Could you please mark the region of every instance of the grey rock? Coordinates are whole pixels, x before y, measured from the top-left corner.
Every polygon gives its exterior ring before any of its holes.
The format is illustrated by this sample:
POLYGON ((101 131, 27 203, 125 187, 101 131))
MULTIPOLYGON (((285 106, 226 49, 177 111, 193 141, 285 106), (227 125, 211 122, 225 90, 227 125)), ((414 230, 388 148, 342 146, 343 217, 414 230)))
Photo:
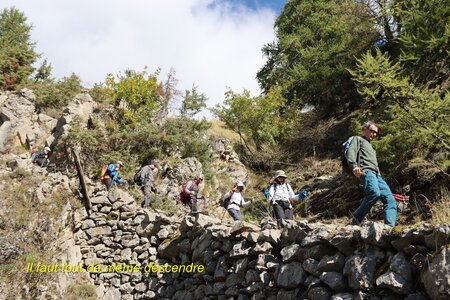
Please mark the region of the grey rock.
POLYGON ((251 249, 251 247, 246 247, 245 245, 245 241, 242 241, 235 244, 229 254, 229 257, 232 258, 237 258, 246 256, 250 253, 251 249))
POLYGON ((100 196, 98 197, 94 197, 90 199, 92 204, 95 205, 95 204, 111 206, 111 202, 109 200, 106 196, 100 196))
POLYGON ((361 237, 366 243, 375 245, 376 246, 385 247, 389 244, 385 238, 386 234, 391 232, 392 227, 384 224, 371 221, 366 221, 361 224, 361 237))
POLYGON ((353 294, 347 293, 340 293, 333 295, 330 300, 353 300, 353 294))
POLYGON ((288 242, 295 242, 299 243, 300 242, 307 236, 308 232, 308 228, 306 224, 299 222, 298 223, 294 221, 292 221, 291 223, 289 219, 282 231, 282 238, 288 242))
POLYGON ((88 219, 84 220, 81 224, 81 228, 84 230, 95 227, 96 226, 95 222, 91 219, 88 219))
POLYGON ((276 299, 277 300, 291 300, 298 299, 297 296, 299 293, 299 289, 295 289, 291 290, 280 289, 277 294, 276 299))
POLYGON ((332 294, 327 288, 323 287, 313 287, 308 293, 308 299, 313 300, 328 300, 331 298, 332 294))
POLYGON ((135 289, 134 287, 135 291, 140 292, 144 292, 148 289, 147 288, 146 284, 141 282, 142 283, 138 283, 135 287, 135 289))
POLYGON ((272 250, 273 246, 268 242, 263 242, 265 243, 257 243, 251 251, 250 253, 255 255, 260 254, 270 254, 272 250))
POLYGON ((121 300, 121 294, 119 290, 115 288, 109 287, 111 288, 106 288, 105 292, 102 299, 109 300, 121 300))
POLYGON ((412 256, 413 256, 419 253, 419 254, 423 254, 423 255, 427 254, 428 250, 426 246, 418 245, 409 245, 409 246, 403 249, 404 253, 409 255, 412 256))
POLYGON ((421 294, 416 293, 414 294, 410 294, 407 296, 406 296, 405 300, 426 300, 429 298, 427 297, 426 296, 421 294))
POLYGON ((424 271, 421 272, 421 279, 429 296, 434 299, 448 299, 450 295, 450 276, 449 278, 450 270, 450 246, 447 246, 440 251, 432 260, 424 271))
POLYGON ((307 258, 303 263, 302 266, 305 271, 317 277, 320 277, 321 273, 318 269, 318 266, 319 262, 311 258, 307 258))
POLYGON ((328 240, 331 238, 332 233, 332 229, 327 226, 324 225, 324 224, 320 224, 323 225, 319 227, 314 229, 310 232, 308 234, 301 242, 301 246, 306 247, 311 247, 320 244, 329 244, 328 240))
POLYGON ((385 256, 383 252, 375 248, 368 248, 361 252, 357 252, 357 253, 347 258, 346 263, 344 267, 344 275, 346 275, 348 279, 348 283, 351 288, 355 290, 364 289, 372 289, 374 280, 373 276, 379 264, 381 263, 385 256))
POLYGON ((438 249, 444 245, 449 244, 450 242, 450 224, 441 224, 437 226, 436 226, 432 233, 428 235, 425 236, 425 242, 426 246, 434 250, 438 249))
POLYGON ((346 290, 347 288, 347 281, 345 277, 340 273, 336 272, 324 272, 320 277, 321 280, 326 284, 333 290, 336 292, 342 292, 346 290))
POLYGON ((305 258, 312 258, 317 260, 321 260, 324 256, 329 255, 333 255, 337 252, 336 251, 333 247, 325 244, 317 244, 317 245, 307 248, 306 249, 306 253, 305 258))
POLYGON ((402 276, 408 282, 412 280, 412 268, 411 264, 407 261, 403 253, 399 252, 393 256, 391 260, 389 269, 394 272, 402 276))
POLYGON ((310 289, 313 287, 320 285, 321 285, 321 280, 319 278, 309 275, 305 280, 304 285, 310 289))
POLYGON ((418 231, 410 229, 405 229, 401 237, 391 242, 391 243, 397 251, 402 251, 409 246, 413 244, 422 244, 424 241, 424 237, 423 232, 418 231))
POLYGON ((282 258, 283 262, 302 261, 306 258, 306 255, 307 249, 301 247, 301 246, 297 244, 293 244, 283 248, 280 253, 281 253, 282 258))
POLYGON ((376 281, 376 285, 382 288, 386 288, 391 290, 396 293, 401 294, 407 294, 411 292, 411 286, 409 282, 407 281, 400 275, 391 271, 389 271, 378 277, 376 281))
POLYGON ((332 256, 325 256, 319 263, 317 267, 319 272, 328 272, 333 271, 338 272, 342 272, 343 269, 345 264, 345 257, 339 252, 332 256))
POLYGON ((306 277, 302 267, 301 263, 295 262, 291 262, 293 263, 286 264, 282 266, 279 273, 276 281, 278 286, 280 287, 289 288, 294 288, 298 286, 300 284, 304 282, 305 277, 306 277))
POLYGON ((260 280, 259 275, 259 272, 253 269, 251 269, 247 271, 245 276, 245 280, 248 286, 249 285, 252 283, 261 281, 260 280))
POLYGON ((259 236, 258 238, 258 242, 268 242, 274 245, 276 245, 279 243, 281 235, 281 231, 276 229, 267 229, 261 231, 259 236))

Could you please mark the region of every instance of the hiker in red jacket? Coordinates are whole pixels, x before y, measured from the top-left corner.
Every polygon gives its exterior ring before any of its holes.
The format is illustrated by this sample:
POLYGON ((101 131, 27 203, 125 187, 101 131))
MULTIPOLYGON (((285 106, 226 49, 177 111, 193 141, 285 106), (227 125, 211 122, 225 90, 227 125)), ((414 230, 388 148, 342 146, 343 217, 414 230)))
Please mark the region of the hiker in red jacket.
POLYGON ((180 192, 179 199, 183 204, 190 206, 191 212, 197 212, 197 197, 199 190, 199 186, 203 181, 203 176, 199 175, 196 180, 190 180, 183 184, 181 194, 180 192))

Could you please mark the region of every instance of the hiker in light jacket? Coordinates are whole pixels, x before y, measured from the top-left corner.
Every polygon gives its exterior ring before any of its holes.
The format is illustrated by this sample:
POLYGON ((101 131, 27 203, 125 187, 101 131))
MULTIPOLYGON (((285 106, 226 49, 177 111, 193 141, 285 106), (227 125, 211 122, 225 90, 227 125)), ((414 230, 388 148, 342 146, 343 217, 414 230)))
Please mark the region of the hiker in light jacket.
POLYGON ((158 161, 154 159, 153 161, 152 159, 149 165, 145 165, 140 172, 140 177, 142 184, 141 189, 144 195, 144 208, 150 208, 150 203, 151 191, 156 192, 156 189, 154 185, 154 171, 157 167, 158 163, 158 161))
POLYGON ((271 184, 269 190, 269 194, 268 201, 272 206, 274 210, 275 217, 279 228, 283 227, 283 220, 288 219, 293 220, 293 207, 292 205, 294 201, 305 198, 307 195, 307 191, 300 191, 298 195, 294 194, 294 193, 290 184, 285 182, 287 176, 283 170, 278 170, 275 174, 274 179, 271 184))
POLYGON ((237 180, 234 185, 233 189, 224 195, 224 199, 225 199, 231 196, 229 203, 226 209, 234 221, 240 221, 242 220, 240 212, 240 207, 242 206, 246 206, 252 203, 252 201, 246 202, 244 199, 243 194, 245 187, 242 181, 238 180, 237 180))
POLYGON ((371 121, 366 121, 362 127, 362 136, 353 138, 348 151, 347 160, 355 176, 359 178, 364 188, 364 192, 365 196, 360 205, 353 215, 352 224, 360 224, 367 213, 379 198, 382 201, 384 213, 384 223, 392 227, 396 225, 397 204, 389 187, 382 177, 378 167, 376 152, 371 145, 371 141, 379 135, 379 129, 375 122, 371 121))

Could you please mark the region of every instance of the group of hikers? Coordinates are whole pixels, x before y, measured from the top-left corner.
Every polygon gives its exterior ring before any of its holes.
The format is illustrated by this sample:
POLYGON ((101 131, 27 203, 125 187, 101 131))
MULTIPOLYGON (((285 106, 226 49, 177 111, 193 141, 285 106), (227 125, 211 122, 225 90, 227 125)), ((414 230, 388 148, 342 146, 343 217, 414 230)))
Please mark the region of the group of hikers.
MULTIPOLYGON (((376 152, 373 148, 371 143, 379 134, 379 129, 374 121, 365 121, 362 126, 362 135, 350 137, 344 145, 343 156, 345 165, 349 168, 352 174, 359 179, 364 189, 364 197, 352 217, 351 223, 355 225, 360 224, 365 216, 379 198, 383 203, 384 223, 392 227, 396 225, 397 203, 388 185, 382 177, 378 167, 376 152)), ((284 227, 284 220, 292 220, 295 203, 307 198, 308 194, 307 190, 301 190, 295 194, 291 186, 287 181, 288 177, 283 170, 277 170, 267 186, 263 191, 264 196, 272 208, 272 212, 279 228, 284 227)), ((223 195, 222 204, 234 221, 242 221, 240 208, 251 204, 254 200, 244 201, 245 184, 240 180, 235 180, 232 189, 223 195)), ((155 170, 158 166, 158 161, 154 159, 147 164, 141 167, 134 177, 134 181, 142 190, 144 197, 143 208, 151 208, 151 192, 157 193, 154 183, 155 170)), ((204 176, 197 176, 196 178, 185 182, 182 186, 177 202, 188 206, 192 213, 197 213, 197 201, 202 199, 199 192, 204 176)), ((119 172, 123 165, 122 160, 103 166, 101 173, 101 180, 109 191, 116 183, 123 184, 124 180, 119 176, 119 172)), ((31 160, 37 163, 48 156, 50 149, 46 146, 41 152, 32 154, 31 160)))

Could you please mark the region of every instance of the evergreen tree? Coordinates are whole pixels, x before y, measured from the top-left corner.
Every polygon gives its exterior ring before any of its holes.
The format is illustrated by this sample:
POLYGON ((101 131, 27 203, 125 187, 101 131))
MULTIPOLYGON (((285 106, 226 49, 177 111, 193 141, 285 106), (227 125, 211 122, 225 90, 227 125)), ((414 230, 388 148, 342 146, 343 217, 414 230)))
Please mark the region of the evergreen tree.
POLYGON ((294 108, 302 107, 306 104, 311 104, 321 109, 337 111, 340 105, 359 98, 349 74, 347 68, 354 65, 356 57, 363 53, 373 46, 379 35, 374 28, 365 5, 353 0, 293 0, 287 2, 275 24, 276 34, 276 40, 263 48, 263 52, 267 57, 267 62, 260 70, 257 75, 260 85, 265 92, 276 86, 281 86, 283 95, 294 108))
POLYGON ((35 51, 35 43, 31 41, 30 31, 33 28, 27 24, 27 19, 24 14, 17 9, 13 7, 4 9, 0 13, 0 88, 4 90, 11 90, 28 77, 33 71, 33 64, 39 56, 35 51))
POLYGON ((197 90, 197 86, 193 85, 191 89, 192 90, 186 90, 183 98, 181 110, 181 116, 187 118, 191 118, 197 114, 204 108, 206 107, 206 104, 207 98, 205 94, 200 94, 197 90))
POLYGON ((432 80, 434 85, 439 85, 447 81, 445 89, 449 86, 448 80, 450 72, 449 68, 450 64, 450 1, 446 0, 395 0, 395 14, 399 16, 402 24, 399 38, 401 45, 401 60, 404 62, 408 72, 422 84, 428 81, 432 80))

